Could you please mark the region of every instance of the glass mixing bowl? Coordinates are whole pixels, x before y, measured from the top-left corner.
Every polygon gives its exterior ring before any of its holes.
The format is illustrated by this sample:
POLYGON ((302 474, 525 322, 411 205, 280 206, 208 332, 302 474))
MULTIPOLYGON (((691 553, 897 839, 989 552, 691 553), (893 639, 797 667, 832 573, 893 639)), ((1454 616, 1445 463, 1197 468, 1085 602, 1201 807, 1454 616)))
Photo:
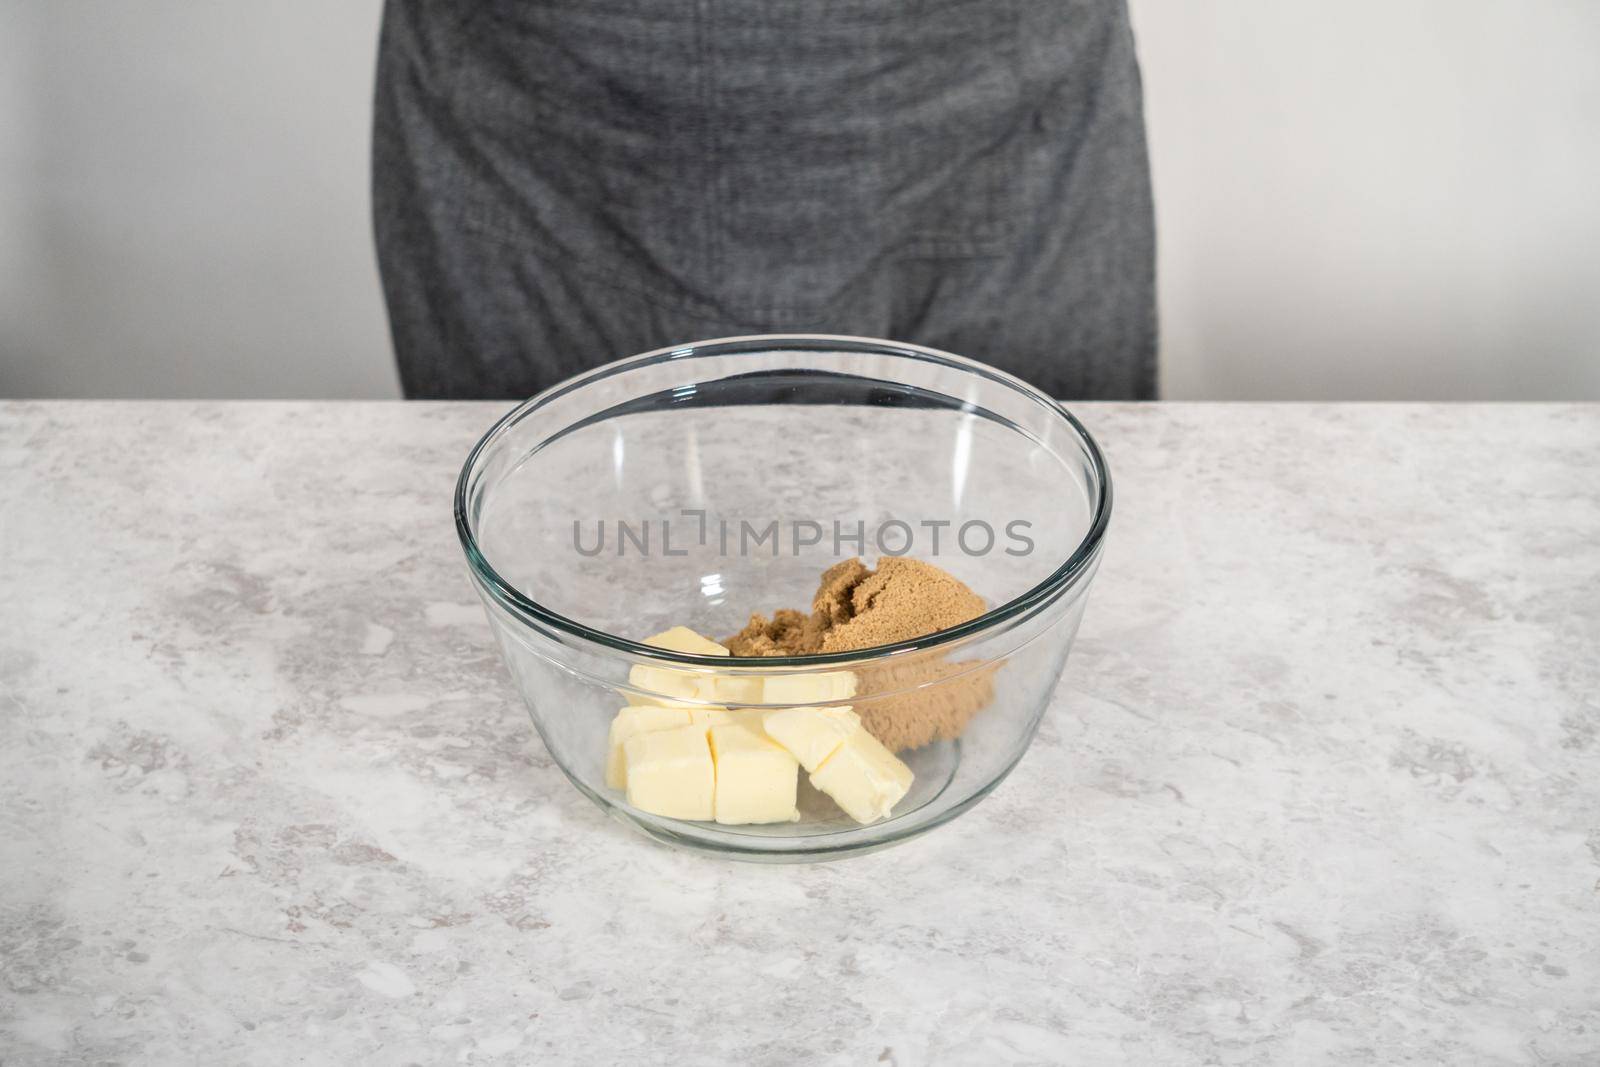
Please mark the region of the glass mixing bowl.
POLYGON ((471 451, 458 481, 454 514, 471 573, 512 676, 552 757, 577 787, 601 808, 660 841, 746 859, 784 861, 823 859, 887 846, 940 825, 977 803, 1002 780, 1028 747, 1067 659, 1102 550, 1112 499, 1107 465, 1091 435, 1060 404, 1011 376, 971 360, 908 344, 835 336, 758 336, 690 344, 627 358, 554 387, 508 413, 471 451), (849 706, 893 735, 937 738, 898 754, 915 776, 887 818, 860 825, 799 774, 797 821, 742 826, 667 818, 637 808, 606 782, 610 723, 626 703, 693 709, 792 709, 797 699, 849 706), (985 598, 989 611, 970 622, 912 641, 840 654, 758 658, 679 653, 640 643, 648 636, 682 625, 718 641, 742 629, 752 612, 809 607, 822 570, 841 559, 899 556, 934 562, 985 598), (829 689, 847 671, 850 687, 829 689))

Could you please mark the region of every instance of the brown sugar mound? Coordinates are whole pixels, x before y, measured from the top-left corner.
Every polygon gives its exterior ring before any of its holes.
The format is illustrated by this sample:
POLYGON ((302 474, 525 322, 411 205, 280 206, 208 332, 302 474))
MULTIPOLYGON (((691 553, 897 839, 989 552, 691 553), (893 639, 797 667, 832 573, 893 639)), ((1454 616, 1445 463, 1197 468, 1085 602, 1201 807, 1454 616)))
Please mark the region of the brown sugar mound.
POLYGON ((770 620, 758 614, 753 614, 749 622, 743 630, 722 642, 734 656, 762 657, 818 654, 821 650, 822 638, 825 628, 812 616, 790 609, 779 609, 770 620))
POLYGON ((926 636, 974 619, 985 612, 984 600, 956 578, 932 564, 909 558, 884 558, 873 572, 857 557, 832 566, 821 577, 810 615, 787 609, 777 611, 770 620, 756 613, 744 629, 723 642, 735 656, 802 655, 864 650, 926 636))
MULTIPOLYGON (((822 574, 810 613, 781 608, 770 619, 755 613, 744 629, 721 642, 736 656, 766 657, 861 651, 926 636, 974 619, 985 612, 984 600, 948 572, 920 560, 892 557, 883 559, 875 572, 857 558, 838 563, 822 574)), ((856 669, 859 688, 854 706, 865 728, 894 752, 958 736, 973 716, 993 699, 995 665, 977 667, 971 662, 952 663, 937 655, 856 669)))
POLYGON ((962 733, 971 719, 993 700, 995 664, 978 665, 970 661, 950 662, 939 658, 861 671, 861 688, 855 707, 864 728, 894 753, 942 740, 952 740, 962 733), (872 699, 879 693, 893 694, 872 699))

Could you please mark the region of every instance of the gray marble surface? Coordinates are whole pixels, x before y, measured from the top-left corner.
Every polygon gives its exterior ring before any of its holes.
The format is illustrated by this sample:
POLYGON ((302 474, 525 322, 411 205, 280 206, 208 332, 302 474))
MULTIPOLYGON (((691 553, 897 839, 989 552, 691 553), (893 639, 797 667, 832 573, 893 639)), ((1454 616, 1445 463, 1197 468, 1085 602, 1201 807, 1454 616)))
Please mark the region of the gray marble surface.
POLYGON ((1600 1061, 1600 407, 1082 405, 1119 479, 1110 546, 1073 661, 1036 742, 1013 776, 968 816, 900 849, 824 866, 764 868, 672 852, 607 821, 552 767, 500 665, 458 555, 448 498, 461 456, 502 405, 64 403, 0 405, 0 1060, 7 1064, 662 1062, 759 1064, 1284 1063, 1592 1064, 1600 1061))

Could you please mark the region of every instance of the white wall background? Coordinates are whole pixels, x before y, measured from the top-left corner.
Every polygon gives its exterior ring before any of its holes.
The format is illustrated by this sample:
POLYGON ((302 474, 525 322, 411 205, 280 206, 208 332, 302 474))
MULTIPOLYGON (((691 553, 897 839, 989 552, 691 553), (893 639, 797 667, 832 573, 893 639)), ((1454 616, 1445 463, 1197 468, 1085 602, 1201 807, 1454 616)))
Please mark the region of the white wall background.
POLYGON ((1567 0, 1132 0, 1146 86, 1161 247, 1164 383, 1168 396, 1204 398, 1303 398, 1600 399, 1600 1, 1567 0))
MULTIPOLYGON (((1165 395, 1177 398, 1600 398, 1600 1, 1581 0, 1132 0, 1146 80, 1159 213, 1165 395)), ((379 0, 116 0, 0 0, 0 396, 397 396, 372 256, 366 201, 368 114, 379 0)))
POLYGON ((368 127, 380 0, 0 0, 0 396, 398 396, 377 280, 367 207, 368 127))

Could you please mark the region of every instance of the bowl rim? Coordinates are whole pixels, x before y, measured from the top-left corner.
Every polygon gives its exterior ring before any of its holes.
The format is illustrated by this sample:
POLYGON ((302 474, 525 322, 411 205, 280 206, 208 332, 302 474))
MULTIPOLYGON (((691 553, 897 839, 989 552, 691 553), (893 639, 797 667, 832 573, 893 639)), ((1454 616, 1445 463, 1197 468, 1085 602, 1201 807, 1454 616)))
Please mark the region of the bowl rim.
POLYGON ((912 343, 848 335, 816 334, 759 334, 716 338, 659 348, 617 360, 567 379, 522 402, 498 419, 470 450, 458 476, 453 502, 456 531, 474 576, 498 602, 519 615, 607 649, 649 660, 711 668, 820 668, 908 654, 959 642, 976 634, 996 633, 1029 617, 1074 586, 1091 570, 1103 544, 1112 509, 1112 482, 1109 467, 1096 439, 1063 404, 1013 375, 967 357, 912 343), (674 652, 599 630, 543 606, 499 575, 480 550, 468 516, 468 495, 473 473, 486 450, 520 421, 561 397, 628 369, 662 362, 756 350, 786 350, 849 352, 923 360, 971 373, 1012 389, 1066 423, 1079 439, 1098 483, 1091 523, 1080 542, 1055 571, 1027 591, 965 623, 918 638, 887 645, 840 653, 760 657, 720 656, 674 652))

